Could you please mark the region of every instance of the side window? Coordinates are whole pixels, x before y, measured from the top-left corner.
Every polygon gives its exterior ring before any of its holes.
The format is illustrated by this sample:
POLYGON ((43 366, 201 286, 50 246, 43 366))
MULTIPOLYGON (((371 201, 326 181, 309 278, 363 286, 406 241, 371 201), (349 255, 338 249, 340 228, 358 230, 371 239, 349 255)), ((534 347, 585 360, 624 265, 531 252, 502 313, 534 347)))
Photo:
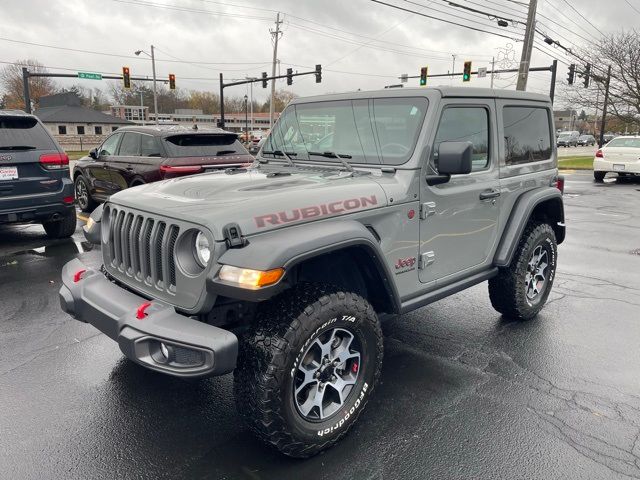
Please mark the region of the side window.
POLYGON ((438 150, 441 142, 469 142, 473 143, 472 166, 472 171, 479 171, 485 169, 489 166, 489 114, 487 109, 483 107, 449 107, 443 111, 434 143, 432 157, 432 164, 437 171, 438 150))
POLYGON ((550 159, 552 155, 552 148, 549 115, 547 108, 535 107, 504 107, 503 112, 505 159, 506 165, 515 165, 550 159))
POLYGON ((118 156, 139 156, 140 135, 136 133, 130 132, 126 132, 124 136, 119 148, 118 156))
POLYGON ((148 157, 161 157, 160 148, 157 139, 151 135, 141 135, 140 155, 148 157))
POLYGON ((120 134, 116 134, 107 138, 100 148, 99 152, 99 156, 110 156, 115 154, 118 142, 121 136, 120 134))

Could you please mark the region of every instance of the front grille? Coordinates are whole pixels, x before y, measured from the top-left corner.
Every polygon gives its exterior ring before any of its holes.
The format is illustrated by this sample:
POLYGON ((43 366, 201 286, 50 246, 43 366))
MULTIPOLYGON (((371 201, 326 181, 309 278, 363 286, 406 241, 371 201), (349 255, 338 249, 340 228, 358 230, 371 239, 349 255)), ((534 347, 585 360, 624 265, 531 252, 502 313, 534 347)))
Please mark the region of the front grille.
POLYGON ((174 293, 176 284, 175 248, 180 230, 180 226, 160 220, 151 218, 144 215, 123 210, 116 208, 112 208, 110 213, 109 232, 110 266, 129 277, 146 284, 161 289, 170 293, 174 293))

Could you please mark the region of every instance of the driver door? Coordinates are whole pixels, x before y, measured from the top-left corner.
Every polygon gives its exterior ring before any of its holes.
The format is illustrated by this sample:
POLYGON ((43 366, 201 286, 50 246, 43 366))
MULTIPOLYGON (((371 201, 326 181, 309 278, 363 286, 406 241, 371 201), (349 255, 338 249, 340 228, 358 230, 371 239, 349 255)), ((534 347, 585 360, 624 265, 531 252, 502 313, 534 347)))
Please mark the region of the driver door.
POLYGON ((114 133, 106 139, 103 143, 97 150, 97 159, 94 159, 89 166, 85 168, 89 183, 89 187, 92 191, 92 196, 97 199, 102 200, 106 200, 110 195, 114 193, 113 182, 108 169, 108 164, 115 155, 122 136, 122 133, 114 133))
POLYGON ((439 116, 440 120, 431 144, 433 146, 428 164, 422 167, 423 177, 438 171, 438 149, 441 142, 469 142, 473 143, 472 172, 468 174, 453 175, 447 183, 430 186, 425 180, 421 180, 421 194, 420 257, 421 262, 420 281, 431 286, 441 286, 483 269, 492 262, 491 255, 498 239, 500 200, 496 118, 494 101, 489 99, 453 99, 443 102, 439 116))

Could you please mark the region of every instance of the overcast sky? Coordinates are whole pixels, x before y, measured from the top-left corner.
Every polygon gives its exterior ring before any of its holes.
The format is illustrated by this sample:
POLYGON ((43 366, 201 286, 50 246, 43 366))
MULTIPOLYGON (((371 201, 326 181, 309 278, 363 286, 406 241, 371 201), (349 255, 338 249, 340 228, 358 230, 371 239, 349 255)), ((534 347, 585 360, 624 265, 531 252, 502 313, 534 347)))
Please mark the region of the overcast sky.
MULTIPOLYGON (((167 78, 169 73, 176 74, 178 88, 217 91, 220 70, 228 78, 260 75, 262 71, 271 71, 272 45, 269 30, 274 28, 276 12, 281 12, 284 20, 278 53, 282 74, 290 66, 299 71, 311 70, 316 63, 323 64, 323 82, 317 85, 312 76, 295 78, 291 88, 281 79, 276 87, 289 89, 302 96, 329 92, 374 89, 399 82, 396 77, 403 73, 417 75, 421 66, 428 65, 430 74, 447 73, 452 67, 452 54, 456 55, 456 71, 461 71, 464 60, 472 60, 474 70, 480 66, 490 67, 492 56, 502 66, 517 67, 523 42, 474 31, 365 0, 156 0, 1 0, 0 61, 7 62, 28 58, 37 60, 54 71, 62 70, 119 73, 123 65, 130 66, 132 75, 151 75, 150 59, 132 55, 138 49, 149 50, 150 43, 157 46, 157 77, 167 78), (5 39, 105 53, 113 56, 76 52, 10 42, 5 39), (212 63, 201 65, 167 61, 177 60, 212 63)), ((630 29, 640 24, 640 0, 628 0, 638 11, 634 10, 625 0, 538 0, 538 28, 567 46, 589 47, 586 40, 623 28, 630 29), (570 3, 595 26, 590 25, 571 9, 570 3)), ((519 24, 503 28, 497 26, 497 21, 450 5, 446 0, 382 0, 398 6, 512 37, 521 37, 525 27, 519 24)), ((508 20, 526 17, 526 5, 516 0, 455 0, 458 4, 492 13, 508 20)), ((532 73, 528 90, 548 93, 550 73, 532 73)), ((550 66, 552 57, 534 49, 532 65, 550 66)), ((495 84, 500 88, 514 88, 515 74, 502 74, 495 84)), ((537 44, 567 64, 570 60, 557 49, 544 44, 537 34, 537 44)), ((429 79, 429 85, 451 84, 462 85, 461 77, 429 79)), ((468 85, 488 87, 491 80, 474 78, 468 85)), ((82 80, 82 86, 107 88, 104 82, 82 80)), ((245 86, 226 89, 225 94, 245 94, 245 86)), ((255 98, 264 99, 267 91, 254 85, 255 98)), ((562 65, 557 81, 565 83, 566 67, 562 65)))

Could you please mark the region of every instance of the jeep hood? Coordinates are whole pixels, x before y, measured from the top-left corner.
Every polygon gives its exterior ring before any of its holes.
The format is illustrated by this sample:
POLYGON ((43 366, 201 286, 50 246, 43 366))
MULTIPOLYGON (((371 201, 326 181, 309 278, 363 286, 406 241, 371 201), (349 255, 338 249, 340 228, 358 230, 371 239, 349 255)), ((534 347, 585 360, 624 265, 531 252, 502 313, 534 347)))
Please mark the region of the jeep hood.
POLYGON ((238 173, 215 172, 172 179, 127 189, 111 196, 110 203, 170 218, 178 219, 208 227, 218 241, 223 239, 222 228, 229 223, 238 223, 244 236, 269 230, 385 206, 388 202, 384 191, 371 175, 348 176, 344 171, 292 171, 292 174, 255 169, 238 173))

